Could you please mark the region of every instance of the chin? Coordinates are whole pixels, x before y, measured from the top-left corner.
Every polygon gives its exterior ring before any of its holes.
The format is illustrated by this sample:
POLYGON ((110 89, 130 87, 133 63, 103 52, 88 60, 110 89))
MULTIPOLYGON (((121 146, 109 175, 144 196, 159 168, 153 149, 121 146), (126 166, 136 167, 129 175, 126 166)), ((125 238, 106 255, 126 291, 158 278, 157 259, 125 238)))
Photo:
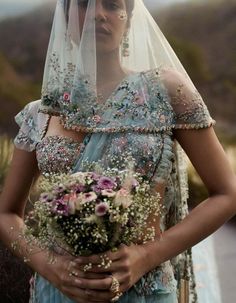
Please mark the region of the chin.
POLYGON ((106 42, 99 42, 97 41, 96 49, 98 53, 103 54, 103 53, 106 54, 112 53, 114 50, 114 48, 109 47, 108 43, 106 42))

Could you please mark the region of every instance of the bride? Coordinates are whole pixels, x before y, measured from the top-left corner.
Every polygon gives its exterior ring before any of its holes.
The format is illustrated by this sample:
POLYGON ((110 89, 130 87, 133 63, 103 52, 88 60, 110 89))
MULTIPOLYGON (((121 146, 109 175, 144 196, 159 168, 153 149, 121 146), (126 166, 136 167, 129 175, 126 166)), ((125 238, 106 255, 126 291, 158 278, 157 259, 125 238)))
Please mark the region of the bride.
POLYGON ((12 162, 1 197, 0 210, 0 238, 9 248, 14 241, 18 241, 19 249, 14 252, 26 260, 36 274, 31 281, 31 303, 84 303, 88 302, 155 303, 197 302, 191 248, 212 233, 236 213, 236 200, 235 177, 213 129, 214 123, 203 100, 167 41, 141 0, 58 0, 45 66, 41 99, 28 103, 15 119, 21 128, 14 141, 15 147, 12 162), (40 175, 47 177, 51 174, 82 171, 84 161, 93 162, 99 161, 105 166, 124 168, 124 158, 130 153, 135 160, 135 170, 143 175, 160 194, 165 208, 165 214, 155 223, 156 239, 143 244, 121 245, 116 252, 107 251, 107 256, 112 262, 109 270, 96 266, 100 261, 99 255, 74 257, 62 254, 55 248, 51 248, 56 256, 56 263, 49 263, 48 253, 29 243, 19 236, 24 225, 24 213, 26 202, 31 186, 40 175), (209 191, 209 197, 188 214, 187 202, 188 194, 185 163, 186 152, 209 191), (82 267, 90 263, 94 266, 84 273, 82 267), (111 161, 113 155, 118 159, 115 163, 111 161))

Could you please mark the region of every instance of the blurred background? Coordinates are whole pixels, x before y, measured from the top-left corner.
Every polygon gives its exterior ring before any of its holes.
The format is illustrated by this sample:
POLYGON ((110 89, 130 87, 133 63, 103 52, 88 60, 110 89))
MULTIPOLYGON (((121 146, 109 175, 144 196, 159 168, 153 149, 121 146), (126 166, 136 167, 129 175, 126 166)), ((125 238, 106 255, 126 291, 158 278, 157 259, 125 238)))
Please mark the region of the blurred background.
MULTIPOLYGON (((161 29, 164 33, 191 77, 206 103, 212 116, 217 122, 215 129, 236 172, 236 0, 144 0, 161 29)), ((12 150, 12 138, 16 135, 17 127, 14 121, 14 116, 26 103, 40 98, 40 91, 45 59, 55 4, 56 0, 0 0, 0 191, 8 168, 12 150)), ((236 295, 233 274, 236 274, 236 266, 234 269, 236 247, 235 240, 235 217, 213 235, 222 293, 222 303, 229 303, 236 302, 236 295), (233 277, 227 275, 229 271, 233 277)), ((28 280, 31 273, 29 269, 10 254, 0 243, 0 301, 5 303, 12 302, 16 303, 27 302, 28 298, 28 280)), ((189 164, 189 177, 190 193, 189 206, 193 207, 205 198, 207 193, 194 169, 189 164)))

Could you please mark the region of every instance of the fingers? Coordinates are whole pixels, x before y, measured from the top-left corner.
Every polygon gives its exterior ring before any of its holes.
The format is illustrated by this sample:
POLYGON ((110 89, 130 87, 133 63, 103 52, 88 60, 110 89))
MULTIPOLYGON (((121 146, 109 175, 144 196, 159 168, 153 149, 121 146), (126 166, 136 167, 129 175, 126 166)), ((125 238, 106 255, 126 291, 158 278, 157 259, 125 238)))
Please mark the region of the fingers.
POLYGON ((70 287, 71 286, 80 288, 84 289, 88 288, 97 289, 105 289, 109 288, 109 282, 111 285, 111 275, 107 275, 107 274, 102 277, 101 278, 102 274, 85 273, 79 272, 78 273, 75 277, 75 275, 71 275, 67 273, 61 274, 61 285, 64 286, 70 287))
POLYGON ((101 279, 90 279, 76 278, 74 282, 77 286, 83 289, 88 289, 103 290, 107 290, 109 289, 111 285, 112 279, 110 276, 109 278, 101 279))
POLYGON ((115 261, 125 257, 127 253, 127 246, 123 244, 121 244, 118 249, 118 250, 114 252, 110 250, 104 253, 88 256, 80 256, 74 260, 78 265, 81 264, 87 264, 92 263, 93 265, 97 265, 101 264, 101 261, 105 256, 110 259, 108 260, 115 261))
MULTIPOLYGON (((98 273, 82 272, 81 270, 75 269, 71 266, 75 266, 75 262, 72 262, 69 267, 70 271, 74 274, 69 275, 67 270, 64 277, 62 277, 62 283, 60 288, 62 292, 71 298, 76 302, 81 303, 89 302, 92 303, 99 302, 103 303, 110 302, 112 298, 116 295, 111 289, 113 279, 111 274, 105 273, 98 273), (105 276, 102 279, 101 276, 105 276)), ((119 283, 119 291, 125 291, 127 282, 126 273, 122 272, 118 273, 117 271, 116 278, 119 283)), ((122 267, 118 265, 119 269, 122 267)), ((121 263, 120 262, 115 263, 121 263)))
POLYGON ((121 244, 117 251, 113 252, 112 251, 108 251, 104 253, 96 255, 92 255, 87 257, 81 256, 77 258, 72 261, 78 266, 74 266, 81 270, 88 272, 95 273, 99 273, 114 272, 123 264, 119 262, 123 259, 123 261, 128 258, 129 254, 129 249, 126 245, 122 244, 121 244))
POLYGON ((95 266, 94 266, 89 270, 84 271, 84 266, 82 265, 77 265, 76 262, 71 262, 72 265, 69 266, 70 270, 68 272, 69 276, 80 277, 78 278, 95 279, 101 279, 109 277, 111 274, 111 272, 106 269, 106 270, 103 268, 100 269, 99 267, 95 266))
POLYGON ((102 280, 87 280, 83 279, 83 280, 79 279, 79 280, 75 277, 62 277, 62 283, 60 287, 59 288, 63 294, 74 300, 74 301, 79 303, 98 302, 103 302, 101 303, 109 302, 110 298, 112 298, 112 294, 110 291, 111 278, 109 278, 109 282, 100 284, 102 280), (91 293, 89 287, 93 288, 97 287, 102 290, 92 290, 91 288, 91 293), (90 283, 90 281, 97 281, 94 283, 90 283))
POLYGON ((111 280, 111 276, 109 272, 103 273, 92 273, 84 272, 78 268, 78 264, 73 259, 69 258, 61 258, 58 264, 56 274, 53 281, 52 281, 56 286, 62 293, 76 302, 81 303, 96 303, 94 302, 106 303, 110 302, 110 298, 112 298, 112 293, 110 293, 111 280), (89 288, 92 288, 93 293, 89 293, 89 288))
MULTIPOLYGON (((94 265, 88 269, 86 271, 83 277, 88 278, 87 274, 88 275, 91 274, 95 274, 100 275, 98 274, 103 274, 108 275, 104 277, 107 277, 112 273, 126 272, 129 271, 130 267, 130 261, 127 257, 127 259, 120 259, 116 261, 113 261, 109 267, 107 268, 102 267, 104 266, 99 267, 96 265, 94 265)), ((83 267, 79 266, 76 268, 80 268, 81 271, 83 271, 83 267)))
POLYGON ((99 302, 103 303, 110 302, 115 295, 115 293, 111 291, 112 279, 111 273, 115 273, 119 283, 119 290, 120 292, 128 290, 131 282, 128 274, 129 270, 129 266, 128 262, 129 258, 129 248, 125 245, 121 245, 116 252, 107 251, 105 255, 112 260, 111 265, 109 268, 100 267, 102 258, 104 254, 94 255, 87 257, 79 257, 74 259, 67 263, 66 274, 61 285, 62 292, 72 298, 75 302, 82 303, 88 302, 92 303, 99 302), (91 263, 87 270, 88 271, 84 272, 84 266, 89 265, 87 264, 91 263))
POLYGON ((66 289, 64 290, 71 294, 70 295, 70 296, 79 299, 79 302, 91 303, 94 302, 100 302, 104 303, 108 302, 110 303, 112 298, 115 297, 115 293, 110 291, 111 290, 106 291, 102 291, 87 289, 83 289, 69 288, 71 289, 66 289))
POLYGON ((110 275, 110 273, 106 273, 98 272, 100 273, 92 272, 88 272, 78 271, 76 276, 75 274, 75 276, 79 278, 94 279, 101 279, 108 278, 110 275))
MULTIPOLYGON (((65 286, 70 286, 77 287, 81 289, 87 289, 95 291, 110 291, 110 290, 112 283, 112 276, 109 277, 104 279, 89 279, 75 278, 72 280, 65 281, 65 286)), ((120 286, 126 283, 128 279, 127 278, 127 274, 119 274, 121 275, 116 275, 117 280, 118 278, 119 284, 120 286)))

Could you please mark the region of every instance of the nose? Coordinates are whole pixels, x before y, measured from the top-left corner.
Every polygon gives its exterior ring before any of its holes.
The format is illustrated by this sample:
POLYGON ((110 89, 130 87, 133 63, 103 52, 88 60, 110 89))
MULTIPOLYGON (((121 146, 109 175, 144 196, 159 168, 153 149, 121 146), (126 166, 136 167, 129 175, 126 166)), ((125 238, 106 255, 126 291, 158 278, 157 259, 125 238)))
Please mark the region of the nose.
POLYGON ((95 20, 99 22, 106 21, 107 18, 105 9, 104 8, 101 2, 102 1, 96 1, 96 7, 95 16, 95 20))

